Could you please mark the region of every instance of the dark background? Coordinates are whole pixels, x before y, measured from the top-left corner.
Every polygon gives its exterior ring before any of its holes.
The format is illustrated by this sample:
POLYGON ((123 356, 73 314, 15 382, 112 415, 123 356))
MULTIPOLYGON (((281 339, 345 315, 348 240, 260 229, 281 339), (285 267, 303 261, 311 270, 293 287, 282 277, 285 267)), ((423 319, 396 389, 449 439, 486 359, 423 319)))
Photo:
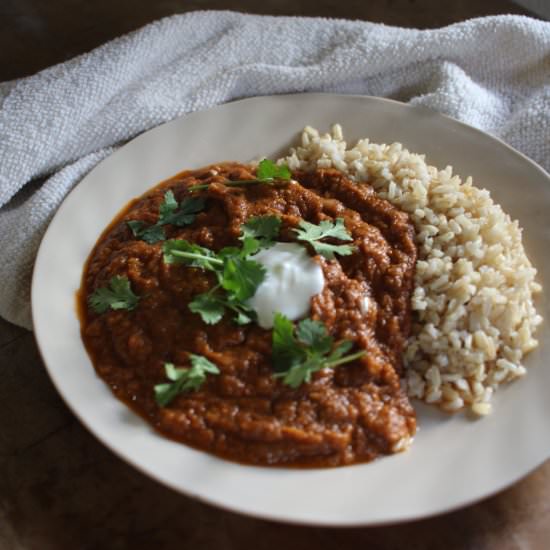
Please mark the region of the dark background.
POLYGON ((259 14, 316 16, 365 20, 399 26, 426 28, 434 28, 469 18, 496 14, 511 13, 528 15, 528 11, 507 0, 232 0, 0 0, 0 81, 25 76, 89 50, 121 34, 128 32, 156 19, 173 14, 194 10, 217 9, 229 9, 259 14))
MULTIPOLYGON (((473 506, 435 518, 389 527, 339 530, 285 526, 244 517, 206 506, 170 491, 132 469, 96 441, 67 410, 46 375, 31 334, 0 320, 0 535, 0 550, 90 550, 129 549, 296 550, 384 549, 389 550, 543 550, 550 547, 550 462, 508 490, 473 506)), ((114 37, 137 28, 157 18, 194 9, 235 9, 252 13, 319 16, 367 20, 391 25, 433 28, 477 16, 506 13, 527 14, 525 10, 506 0, 263 0, 205 1, 137 0, 0 0, 0 81, 25 76, 89 50, 114 37)))

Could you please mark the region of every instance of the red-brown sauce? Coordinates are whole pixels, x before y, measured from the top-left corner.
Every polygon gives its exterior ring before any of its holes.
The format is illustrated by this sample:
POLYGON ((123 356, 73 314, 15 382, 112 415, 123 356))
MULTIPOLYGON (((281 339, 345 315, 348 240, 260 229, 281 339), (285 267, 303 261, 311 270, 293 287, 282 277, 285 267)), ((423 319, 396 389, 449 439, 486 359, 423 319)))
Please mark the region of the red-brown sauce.
POLYGON ((227 179, 238 180, 254 178, 253 168, 232 162, 179 174, 133 202, 113 222, 98 241, 86 265, 80 295, 83 340, 97 372, 117 395, 163 434, 197 448, 239 462, 262 465, 334 466, 367 461, 394 451, 416 432, 415 414, 399 382, 402 371, 401 356, 410 328, 410 301, 416 257, 413 229, 407 215, 376 195, 369 185, 356 185, 336 170, 292 174, 297 182, 279 186, 253 185, 232 188, 222 184, 227 179), (295 241, 293 230, 302 219, 315 223, 342 217, 357 249, 353 255, 332 260, 316 257, 325 275, 324 291, 311 299, 311 318, 322 321, 335 340, 353 340, 355 349, 366 349, 366 355, 351 364, 314 373, 311 381, 293 390, 271 375, 271 332, 254 324, 239 326, 226 317, 216 325, 207 325, 187 308, 191 298, 213 286, 212 274, 189 266, 164 264, 161 243, 151 244, 135 239, 125 222, 132 219, 154 224, 165 192, 170 188, 179 202, 189 195, 188 186, 208 182, 208 190, 198 192, 207 199, 205 210, 187 228, 165 226, 167 238, 181 238, 215 250, 239 243, 240 225, 253 216, 276 215, 283 219, 279 241, 295 241), (180 395, 166 407, 158 406, 154 397, 154 386, 165 381, 164 362, 188 367, 188 353, 201 354, 217 365, 221 374, 210 377, 198 391, 180 395), (85 302, 90 294, 117 274, 127 276, 140 300, 137 309, 94 313, 85 302))

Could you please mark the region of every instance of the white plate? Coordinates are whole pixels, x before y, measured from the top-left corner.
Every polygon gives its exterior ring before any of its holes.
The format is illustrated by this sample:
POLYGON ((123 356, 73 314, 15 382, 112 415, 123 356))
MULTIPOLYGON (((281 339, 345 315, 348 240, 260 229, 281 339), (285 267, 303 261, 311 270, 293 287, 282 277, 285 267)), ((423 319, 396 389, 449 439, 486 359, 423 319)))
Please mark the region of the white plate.
MULTIPOLYGON (((462 415, 448 416, 428 407, 417 407, 420 430, 410 451, 367 464, 331 469, 298 470, 244 466, 225 461, 161 437, 117 399, 95 373, 81 341, 74 301, 84 262, 103 229, 129 200, 178 171, 222 160, 248 161, 263 155, 276 157, 295 140, 306 123, 327 131, 334 122, 341 122, 348 140, 366 136, 377 142, 401 141, 412 151, 426 153, 428 162, 443 168, 451 163, 462 176, 473 175, 478 186, 484 186, 523 227, 527 252, 540 272, 539 281, 550 290, 550 178, 540 167, 499 141, 479 131, 431 111, 377 98, 315 94, 251 98, 180 118, 141 135, 96 167, 67 197, 49 227, 37 256, 32 289, 32 308, 36 338, 49 374, 63 398, 88 429, 113 451, 141 471, 176 490, 215 505, 251 515, 288 522, 342 526, 378 524, 418 518, 454 509, 496 492, 524 476, 550 456, 550 369, 544 355, 549 353, 550 325, 544 322, 537 333, 542 346, 527 358, 528 376, 497 392, 493 416, 473 422, 462 415)), ((550 318, 548 292, 537 303, 542 316, 550 318)))

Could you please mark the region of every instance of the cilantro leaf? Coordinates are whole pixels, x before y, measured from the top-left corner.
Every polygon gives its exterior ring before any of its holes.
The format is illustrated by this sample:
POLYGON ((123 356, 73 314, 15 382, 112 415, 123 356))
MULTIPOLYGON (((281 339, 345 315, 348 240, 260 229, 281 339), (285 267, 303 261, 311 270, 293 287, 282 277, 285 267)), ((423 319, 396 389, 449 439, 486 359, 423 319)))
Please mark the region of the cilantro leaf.
POLYGON ((259 263, 249 259, 249 255, 256 252, 259 246, 258 241, 251 237, 245 237, 242 248, 234 247, 226 247, 216 253, 208 249, 181 239, 174 239, 166 241, 163 246, 164 261, 169 264, 180 263, 190 266, 212 271, 217 275, 218 285, 205 293, 195 296, 188 306, 191 311, 200 315, 204 323, 215 324, 221 320, 227 308, 234 313, 234 321, 238 324, 246 324, 255 319, 255 312, 244 302, 252 297, 265 277, 265 268, 259 263))
POLYGON ((255 313, 248 305, 239 302, 233 298, 224 297, 215 291, 219 288, 219 284, 217 287, 205 293, 197 295, 189 304, 188 306, 191 311, 200 315, 202 320, 207 324, 216 324, 221 320, 227 309, 234 313, 233 319, 236 324, 243 325, 250 323, 255 319, 255 313))
POLYGON ((245 224, 241 225, 241 235, 239 238, 244 242, 254 240, 258 241, 258 248, 261 247, 266 248, 272 245, 274 240, 279 234, 281 224, 281 220, 278 216, 267 215, 265 216, 253 217, 248 220, 245 224))
POLYGON ((296 340, 294 336, 294 323, 280 312, 276 312, 274 316, 272 338, 272 359, 273 367, 276 372, 280 372, 287 371, 291 366, 304 360, 306 356, 306 353, 296 340))
POLYGON ((176 368, 173 363, 165 363, 165 376, 172 382, 155 385, 154 388, 155 398, 158 405, 162 407, 166 406, 176 397, 180 394, 186 392, 195 391, 201 387, 206 380, 208 374, 219 374, 220 372, 217 366, 205 357, 200 355, 190 354, 191 368, 176 368))
POLYGON ((132 290, 127 276, 115 276, 110 279, 108 287, 97 288, 88 298, 88 302, 93 311, 100 314, 105 312, 109 309, 116 310, 124 309, 129 310, 133 310, 137 305, 139 300, 139 296, 135 295, 132 290))
POLYGON ((272 360, 275 378, 283 378, 283 383, 295 389, 305 382, 310 382, 312 374, 324 368, 333 368, 339 365, 353 361, 363 356, 367 352, 363 351, 348 355, 344 355, 352 348, 353 343, 349 341, 344 341, 335 346, 333 339, 328 333, 323 323, 309 319, 302 320, 295 329, 294 325, 290 320, 280 313, 276 313, 274 320, 274 326, 272 336, 272 360))
POLYGON ((236 299, 234 295, 228 293, 227 298, 224 302, 225 306, 231 311, 232 311, 234 315, 233 319, 235 323, 240 325, 244 325, 248 324, 256 319, 256 313, 246 302, 242 302, 236 299))
POLYGON ((197 295, 188 305, 191 312, 199 314, 204 323, 213 325, 219 322, 223 317, 225 310, 225 304, 214 294, 209 292, 197 295))
MULTIPOLYGON (((291 172, 287 165, 279 165, 268 159, 263 159, 259 164, 256 173, 256 178, 248 180, 228 180, 224 182, 224 185, 231 187, 244 186, 250 184, 262 184, 272 185, 275 180, 291 181, 291 172)), ((199 184, 188 187, 188 191, 194 191, 207 189, 209 187, 209 183, 204 184, 199 184)))
POLYGON ((165 239, 165 236, 163 228, 157 224, 148 226, 145 222, 137 220, 132 220, 127 222, 127 224, 130 228, 132 232, 135 237, 144 241, 150 244, 153 244, 160 241, 165 239))
POLYGON ((331 354, 329 355, 328 360, 332 362, 337 360, 344 356, 344 355, 350 351, 354 344, 350 341, 344 340, 334 347, 331 354))
POLYGON ((150 244, 154 244, 165 239, 165 234, 162 225, 171 224, 179 227, 183 227, 194 222, 197 213, 201 212, 204 208, 205 202, 204 198, 198 197, 189 197, 185 199, 178 205, 173 193, 170 189, 165 193, 163 201, 159 208, 159 217, 157 222, 152 225, 148 225, 144 222, 140 220, 131 220, 126 222, 135 237, 144 241, 150 244))
POLYGON ((313 356, 301 363, 294 364, 288 371, 275 374, 275 377, 283 378, 283 383, 294 389, 298 388, 304 382, 309 383, 311 380, 311 375, 325 367, 320 358, 313 356))
POLYGON ((225 247, 220 250, 217 254, 217 257, 222 259, 229 259, 227 258, 242 256, 243 252, 242 248, 235 247, 233 246, 228 246, 230 247, 225 247))
POLYGON ((335 245, 326 243, 318 242, 311 242, 311 244, 317 253, 324 257, 328 259, 334 259, 336 253, 341 256, 347 256, 352 254, 356 250, 356 246, 344 245, 335 245))
POLYGON ((270 244, 266 246, 265 242, 256 239, 252 237, 245 237, 242 242, 242 247, 239 254, 242 258, 256 254, 262 247, 268 247, 272 245, 270 244))
POLYGON ((302 221, 300 225, 307 233, 309 238, 315 240, 328 237, 333 237, 345 241, 351 241, 353 240, 345 226, 343 218, 336 218, 334 222, 327 220, 323 220, 317 225, 302 221))
POLYGON ((195 296, 188 305, 189 309, 200 316, 205 324, 216 324, 221 320, 226 310, 233 312, 233 320, 238 324, 247 324, 256 319, 256 314, 246 301, 254 295, 259 285, 264 281, 266 273, 264 266, 249 257, 256 253, 265 242, 278 234, 281 221, 275 216, 251 218, 248 223, 241 226, 241 247, 230 246, 222 248, 218 253, 182 239, 170 239, 163 244, 164 262, 170 264, 182 264, 215 272, 219 284, 207 292, 195 296))
POLYGON ((259 163, 256 174, 259 181, 271 181, 275 179, 287 180, 291 180, 291 174, 290 170, 286 164, 278 165, 274 162, 269 159, 264 159, 259 163))
POLYGON ((160 225, 171 224, 179 227, 183 227, 194 222, 196 215, 204 209, 205 203, 205 199, 201 197, 189 197, 184 199, 179 205, 175 199, 173 192, 170 190, 165 193, 163 202, 159 208, 159 219, 157 223, 160 225))
POLYGON ((266 272, 265 267, 257 262, 236 257, 230 257, 225 260, 224 264, 223 275, 221 279, 221 285, 226 290, 238 301, 243 302, 252 297, 259 285, 263 282, 266 272))
POLYGON ((239 325, 245 325, 250 323, 256 319, 253 311, 248 311, 246 312, 242 310, 245 308, 237 308, 235 312, 237 314, 234 318, 235 323, 239 325))
POLYGON ((324 219, 319 225, 312 224, 303 220, 299 222, 299 228, 293 230, 297 235, 297 239, 309 243, 317 253, 329 259, 334 259, 336 253, 342 256, 351 255, 357 247, 349 245, 336 245, 320 242, 320 240, 329 237, 345 241, 352 241, 353 239, 345 227, 343 218, 338 218, 333 222, 324 219))
POLYGON ((159 221, 167 218, 173 214, 178 208, 178 203, 175 198, 173 191, 169 189, 164 195, 163 201, 159 207, 159 221))
POLYGON ((223 263, 222 259, 217 258, 215 253, 209 249, 182 239, 173 239, 166 241, 163 245, 163 258, 165 263, 170 264, 184 264, 192 267, 196 267, 212 271, 216 271, 223 263))
POLYGON ((325 326, 322 322, 309 319, 303 319, 298 325, 296 329, 296 335, 299 341, 310 348, 314 352, 324 354, 328 353, 332 347, 332 338, 328 333, 325 326))

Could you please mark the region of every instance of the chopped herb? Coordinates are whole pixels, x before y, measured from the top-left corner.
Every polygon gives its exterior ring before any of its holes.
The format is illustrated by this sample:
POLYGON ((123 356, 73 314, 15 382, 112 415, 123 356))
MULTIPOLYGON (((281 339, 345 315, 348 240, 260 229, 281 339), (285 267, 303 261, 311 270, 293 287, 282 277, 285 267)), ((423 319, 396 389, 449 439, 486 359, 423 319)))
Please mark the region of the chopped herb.
POLYGON ((249 257, 258 251, 261 245, 265 245, 264 235, 269 238, 274 235, 274 227, 253 233, 251 228, 245 229, 243 224, 242 229, 242 247, 226 247, 216 253, 211 250, 181 239, 175 239, 166 241, 163 246, 164 258, 165 263, 174 264, 182 264, 215 272, 219 284, 207 292, 197 295, 189 304, 189 309, 193 312, 199 314, 205 324, 215 324, 219 322, 227 309, 233 313, 233 320, 238 324, 248 324, 255 318, 255 313, 245 302, 254 295, 258 287, 264 280, 266 271, 262 265, 249 257), (252 236, 254 233, 258 239, 252 236))
POLYGON ((153 244, 165 239, 165 234, 163 228, 159 225, 147 225, 145 222, 137 220, 133 220, 126 222, 135 237, 148 243, 153 244))
POLYGON ((221 320, 227 308, 235 314, 233 319, 236 324, 243 325, 250 323, 255 319, 255 312, 246 303, 237 301, 233 297, 216 292, 220 287, 218 285, 210 291, 198 295, 188 304, 191 311, 200 315, 202 320, 207 324, 216 324, 221 320))
POLYGON ((191 311, 200 315, 204 323, 212 325, 218 323, 222 318, 225 312, 225 302, 217 295, 211 292, 207 292, 195 296, 188 306, 191 311))
MULTIPOLYGON (((291 180, 291 172, 287 165, 279 165, 268 159, 263 159, 259 164, 256 173, 256 178, 248 180, 228 180, 224 182, 224 185, 232 187, 237 186, 242 186, 250 184, 264 184, 271 185, 276 181, 287 181, 291 180)), ((210 184, 200 184, 191 186, 188 189, 192 191, 207 189, 210 184)))
POLYGON ((294 333, 294 323, 281 313, 277 312, 274 317, 272 337, 272 360, 274 370, 278 373, 284 373, 295 364, 299 363, 305 359, 306 354, 302 347, 296 339, 294 333))
POLYGON ((250 308, 248 308, 245 304, 241 304, 238 306, 229 306, 234 310, 236 314, 234 318, 235 323, 239 325, 245 325, 250 323, 256 319, 256 315, 254 311, 250 308))
POLYGON ((275 377, 283 379, 283 383, 293 388, 298 388, 303 382, 310 382, 312 374, 324 368, 334 368, 342 364, 351 362, 364 356, 366 352, 362 351, 347 355, 354 343, 344 340, 335 346, 333 338, 328 333, 323 323, 309 319, 302 320, 295 329, 293 322, 280 313, 276 313, 274 319, 274 325, 272 337, 272 358, 275 377))
POLYGON ((248 324, 255 318, 255 313, 245 302, 255 294, 257 288, 265 278, 265 268, 257 262, 236 255, 223 257, 221 268, 216 273, 219 283, 216 287, 205 293, 197 295, 189 304, 190 310, 200 315, 203 321, 208 324, 215 324, 220 321, 226 308, 234 313, 233 319, 238 324, 248 324))
POLYGON ((242 232, 240 239, 245 243, 248 240, 252 239, 259 242, 259 248, 267 248, 273 245, 274 240, 279 234, 281 223, 280 217, 268 215, 268 216, 251 217, 246 223, 241 226, 242 232))
POLYGON ((127 222, 134 236, 150 244, 153 244, 165 239, 165 234, 162 226, 169 224, 181 227, 192 224, 196 217, 196 215, 204 209, 205 202, 204 198, 198 197, 191 197, 185 198, 179 205, 176 200, 172 191, 170 190, 165 193, 163 201, 159 208, 159 217, 157 223, 149 226, 145 222, 138 220, 132 220, 127 222))
POLYGON ((206 380, 207 374, 219 374, 220 372, 217 366, 203 356, 200 355, 190 354, 191 368, 176 368, 173 363, 164 363, 166 377, 172 382, 159 384, 154 387, 155 397, 157 404, 162 407, 166 406, 176 397, 180 394, 186 392, 195 391, 201 387, 206 380))
POLYGON ((299 323, 296 328, 296 335, 298 340, 314 351, 321 354, 326 354, 332 349, 333 339, 327 332, 325 325, 323 323, 306 318, 299 323))
POLYGON ((258 240, 252 237, 245 237, 242 241, 242 246, 240 252, 241 257, 251 256, 255 254, 262 248, 268 248, 274 244, 273 242, 268 243, 264 240, 258 240))
POLYGON ((170 190, 165 193, 163 201, 159 208, 159 222, 163 218, 167 217, 174 213, 178 208, 178 204, 175 198, 173 191, 170 190))
POLYGON ((89 296, 88 301, 89 305, 95 312, 100 314, 105 312, 109 309, 116 310, 124 309, 129 310, 133 310, 137 305, 139 300, 139 296, 135 295, 132 290, 127 276, 115 276, 110 279, 108 287, 102 287, 97 289, 89 296))
POLYGON ((287 165, 282 164, 278 165, 274 162, 268 159, 263 159, 259 164, 257 170, 257 179, 262 182, 272 181, 277 179, 280 180, 291 180, 291 172, 287 165))
POLYGON ((238 302, 244 302, 253 296, 257 288, 265 278, 266 271, 264 266, 255 261, 242 258, 238 256, 225 258, 223 273, 220 279, 221 286, 238 302))
POLYGON ((294 230, 297 235, 298 240, 309 243, 317 253, 328 259, 334 259, 336 253, 342 256, 350 255, 354 252, 355 247, 351 245, 337 245, 321 242, 321 239, 329 237, 340 240, 347 241, 352 241, 353 239, 345 227, 343 218, 338 218, 333 222, 326 220, 322 221, 319 225, 312 224, 303 220, 299 223, 299 228, 294 230))
POLYGON ((183 227, 193 223, 197 214, 203 210, 205 205, 205 199, 201 197, 187 197, 178 205, 176 200, 172 191, 167 191, 164 196, 164 200, 159 209, 159 219, 157 223, 162 225, 171 224, 179 227, 183 227))
POLYGON ((218 271, 223 264, 223 260, 218 257, 213 251, 182 239, 172 239, 166 241, 163 245, 163 258, 165 263, 170 264, 175 264, 182 263, 186 265, 212 271, 218 271))

